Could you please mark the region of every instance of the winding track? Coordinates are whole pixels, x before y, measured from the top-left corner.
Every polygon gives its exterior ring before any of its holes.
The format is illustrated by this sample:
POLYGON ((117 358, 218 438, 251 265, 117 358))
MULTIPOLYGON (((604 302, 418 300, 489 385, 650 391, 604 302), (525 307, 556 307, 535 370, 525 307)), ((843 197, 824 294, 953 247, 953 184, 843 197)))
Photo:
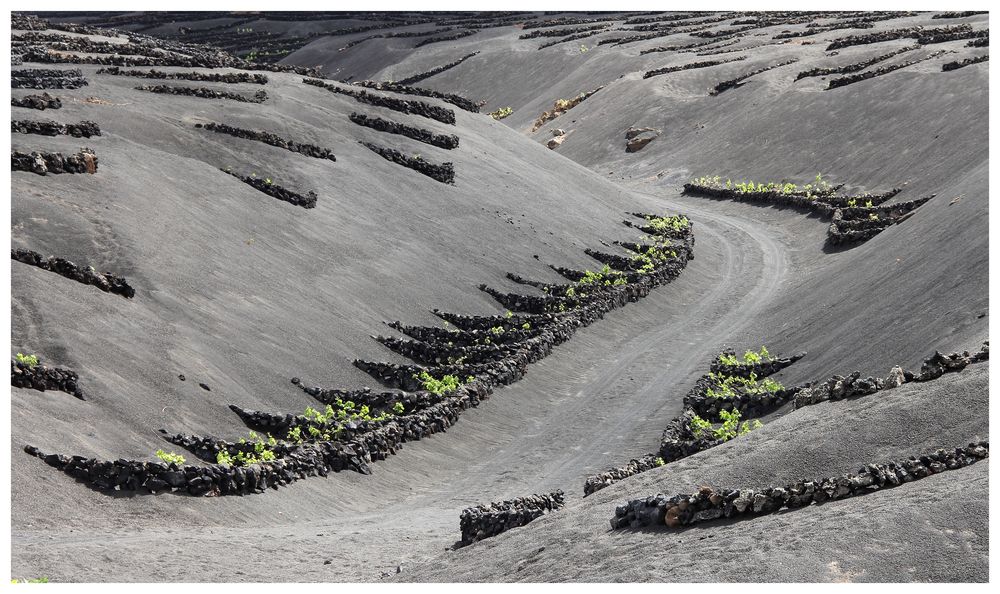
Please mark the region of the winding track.
POLYGON ((584 478, 655 448, 664 424, 680 411, 681 396, 712 354, 728 340, 737 340, 746 323, 782 288, 790 266, 784 244, 765 227, 697 205, 647 194, 640 198, 649 212, 685 212, 695 222, 696 257, 673 283, 659 288, 642 301, 611 313, 606 320, 585 329, 534 366, 520 382, 500 389, 481 407, 468 411, 448 434, 408 445, 401 454, 377 465, 373 477, 335 476, 317 487, 337 498, 338 486, 368 492, 358 513, 324 513, 271 528, 254 524, 206 529, 199 537, 199 547, 190 547, 184 533, 167 527, 152 527, 109 537, 64 533, 53 546, 52 532, 15 535, 13 565, 32 564, 33 549, 46 558, 72 554, 75 579, 118 580, 135 579, 134 564, 110 565, 105 560, 124 557, 146 567, 138 574, 169 580, 172 568, 181 563, 195 580, 204 566, 206 579, 217 580, 220 566, 233 568, 233 580, 344 580, 377 579, 380 571, 392 572, 398 563, 424 558, 455 542, 459 510, 471 504, 560 488, 572 498, 581 497, 584 478), (251 553, 258 542, 280 540, 273 550, 251 553))

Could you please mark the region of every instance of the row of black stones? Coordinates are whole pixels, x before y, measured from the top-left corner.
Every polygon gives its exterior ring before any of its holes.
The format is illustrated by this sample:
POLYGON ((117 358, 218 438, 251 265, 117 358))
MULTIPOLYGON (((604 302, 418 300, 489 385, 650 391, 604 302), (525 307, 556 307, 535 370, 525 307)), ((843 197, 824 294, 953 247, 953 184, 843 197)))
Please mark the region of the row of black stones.
POLYGON ((455 40, 472 35, 479 31, 470 28, 469 30, 461 30, 456 32, 438 36, 427 37, 415 44, 414 48, 418 48, 429 44, 455 40))
POLYGON ((95 153, 89 148, 82 148, 80 152, 64 155, 58 152, 45 152, 33 151, 28 153, 12 150, 12 171, 28 171, 39 175, 69 173, 95 173, 98 165, 98 159, 95 153))
POLYGON ((201 88, 167 85, 141 85, 134 88, 138 90, 146 91, 161 94, 166 94, 190 96, 209 99, 225 99, 248 103, 263 103, 268 97, 266 91, 261 90, 257 92, 251 97, 235 93, 207 88, 201 88))
POLYGON ((885 464, 868 464, 860 468, 857 473, 819 479, 804 479, 782 487, 768 487, 761 489, 716 489, 707 486, 692 494, 680 494, 669 497, 661 494, 631 501, 616 508, 615 517, 610 520, 612 529, 663 526, 674 528, 723 518, 740 519, 777 512, 783 509, 798 509, 815 504, 869 494, 880 490, 894 487, 946 471, 960 469, 989 457, 989 442, 984 440, 951 450, 942 449, 923 455, 885 464))
MULTIPOLYGON (((277 460, 244 467, 219 465, 178 467, 164 464, 123 460, 111 462, 77 456, 47 455, 30 445, 24 450, 96 489, 147 492, 176 491, 196 495, 239 495, 261 492, 268 487, 275 488, 306 477, 348 470, 369 474, 371 463, 397 453, 404 443, 444 431, 457 421, 461 412, 482 402, 496 385, 513 381, 521 377, 529 358, 544 356, 555 343, 564 341, 577 329, 601 318, 608 303, 600 302, 563 313, 547 313, 534 316, 468 316, 435 311, 438 316, 466 332, 487 332, 503 320, 512 325, 530 319, 532 325, 545 328, 535 338, 539 343, 516 357, 477 366, 452 366, 431 368, 435 375, 472 370, 478 372, 477 378, 444 395, 420 394, 410 397, 385 393, 371 396, 369 401, 387 407, 401 401, 406 408, 419 409, 378 422, 362 422, 341 429, 336 440, 310 441, 300 444, 281 441, 273 449, 277 460)), ((167 440, 188 449, 201 459, 212 463, 223 450, 233 456, 240 452, 253 453, 252 443, 231 443, 211 437, 164 434, 167 440)), ((678 260, 658 266, 659 273, 638 281, 645 287, 672 279, 687 262, 689 250, 679 250, 678 260)), ((270 426, 296 422, 287 415, 272 415, 239 409, 246 422, 270 426)), ((426 369, 414 366, 395 366, 399 372, 391 380, 400 385, 403 379, 416 384, 411 390, 421 388, 412 376, 426 369)), ((337 396, 350 394, 361 402, 364 391, 351 393, 302 388, 322 401, 335 401, 337 396)), ((371 364, 383 370, 392 364, 371 364)))
MULTIPOLYGON (((532 330, 538 324, 547 322, 539 336, 524 339, 519 350, 510 356, 486 363, 472 363, 456 362, 438 366, 433 369, 437 375, 449 374, 461 378, 471 375, 491 386, 509 384, 521 379, 528 365, 546 356, 554 345, 566 340, 577 328, 586 326, 603 317, 607 312, 644 297, 656 286, 669 282, 682 271, 692 256, 693 237, 688 226, 682 244, 675 247, 677 257, 657 264, 650 274, 641 274, 631 271, 632 260, 622 257, 626 281, 625 285, 579 288, 581 292, 586 291, 588 295, 569 297, 562 295, 530 296, 501 292, 484 285, 479 286, 510 311, 519 324, 524 319, 531 320, 532 330), (562 308, 566 313, 553 313, 562 308)), ((426 370, 420 366, 358 360, 354 364, 388 387, 409 390, 419 389, 421 383, 414 377, 426 370)), ((502 340, 515 325, 503 326, 505 318, 494 317, 478 318, 444 317, 444 313, 436 312, 446 320, 466 330, 472 323, 478 331, 490 331, 499 325, 505 330, 493 339, 502 340)), ((429 332, 423 339, 436 341, 450 347, 454 357, 461 357, 469 344, 467 339, 462 343, 455 341, 462 339, 459 334, 443 336, 429 332)), ((569 277, 582 278, 583 272, 566 272, 569 277)))
MULTIPOLYGON (((979 353, 972 355, 968 353, 945 355, 938 353, 924 361, 919 375, 895 366, 885 379, 870 377, 862 379, 857 371, 846 377, 836 375, 825 381, 796 387, 792 398, 796 409, 821 402, 869 395, 881 390, 893 389, 909 381, 923 382, 935 379, 946 373, 960 371, 970 364, 988 360, 989 354, 987 341, 979 353)), ((695 437, 689 425, 696 413, 692 408, 685 408, 684 412, 669 423, 663 434, 658 452, 647 454, 620 467, 587 478, 584 487, 585 496, 593 493, 623 479, 694 454, 725 442, 704 435, 695 437)), ((787 394, 783 401, 788 401, 787 394)))
POLYGON ((101 136, 100 127, 93 121, 82 121, 78 123, 63 124, 53 121, 11 120, 11 131, 15 133, 44 135, 48 136, 67 135, 79 138, 84 137, 101 136))
POLYGON ((826 49, 828 51, 853 46, 882 42, 905 38, 919 39, 937 35, 972 31, 971 25, 966 24, 954 26, 935 28, 926 28, 919 26, 880 31, 872 33, 849 36, 835 40, 828 45, 826 49))
MULTIPOLYGON (((698 413, 697 408, 710 415, 714 421, 722 407, 726 402, 710 403, 704 393, 708 380, 706 375, 685 396, 683 413, 669 422, 661 437, 658 452, 647 454, 638 459, 634 459, 624 466, 616 468, 588 477, 584 485, 584 495, 587 496, 625 478, 686 457, 723 443, 706 432, 696 435, 691 428, 691 422, 698 413)), ((714 372, 747 377, 752 370, 760 379, 780 370, 801 358, 805 353, 791 357, 773 359, 756 366, 723 366, 716 355, 709 368, 714 372)), ((771 398, 765 407, 762 399, 754 401, 748 398, 747 411, 769 413, 795 395, 784 393, 780 399, 771 398)), ((731 402, 728 411, 735 404, 731 402)), ((735 406, 743 403, 736 401, 735 406)), ((731 350, 723 354, 732 354, 731 350)))
POLYGON ((445 93, 428 89, 404 85, 397 82, 381 82, 367 80, 350 83, 351 84, 377 90, 389 91, 402 94, 421 96, 439 99, 467 111, 474 113, 479 113, 481 107, 470 100, 455 94, 445 93))
POLYGON ((81 400, 86 400, 85 395, 78 385, 78 374, 68 369, 48 367, 41 364, 30 365, 11 359, 11 386, 16 387, 41 391, 56 390, 70 394, 81 400))
POLYGON ((794 63, 798 61, 795 57, 787 60, 770 65, 762 67, 746 73, 736 78, 724 81, 716 85, 710 93, 711 96, 716 96, 727 90, 741 86, 745 83, 746 80, 758 74, 780 67, 794 63))
POLYGON ((358 141, 365 147, 388 160, 416 171, 443 183, 454 184, 455 174, 453 163, 449 162, 438 164, 431 163, 418 156, 413 157, 408 156, 397 150, 366 142, 358 141))
POLYGON ((446 71, 455 67, 467 60, 477 55, 480 51, 475 51, 449 63, 415 75, 408 77, 396 82, 401 85, 411 85, 446 71))
POLYGON ((809 198, 800 193, 787 194, 777 191, 742 193, 735 190, 688 183, 684 187, 685 193, 702 195, 714 198, 781 206, 817 213, 824 217, 831 217, 832 221, 828 231, 828 241, 833 245, 863 241, 870 239, 891 225, 904 221, 916 209, 931 199, 935 195, 889 205, 881 205, 902 190, 897 188, 880 194, 863 194, 851 196, 822 196, 809 198), (873 206, 848 206, 848 202, 852 200, 857 203, 872 202, 873 206), (871 218, 874 213, 878 218, 871 218))
POLYGON ((560 37, 588 32, 598 31, 606 29, 609 25, 605 24, 592 25, 577 27, 571 27, 559 29, 536 29, 528 33, 520 35, 517 39, 533 39, 543 37, 560 37))
POLYGON ((89 84, 79 69, 66 70, 52 69, 18 69, 11 72, 11 88, 50 89, 76 89, 89 84))
POLYGON ((794 402, 795 408, 816 404, 821 402, 841 400, 847 398, 869 395, 881 390, 892 389, 908 382, 924 382, 936 379, 947 373, 959 372, 972 364, 989 361, 989 342, 985 341, 979 352, 972 354, 968 352, 945 354, 938 352, 923 361, 920 372, 915 374, 896 365, 884 380, 872 377, 862 378, 857 371, 847 376, 835 375, 825 381, 807 385, 799 389, 794 402))
POLYGON ((563 507, 565 498, 561 489, 547 494, 537 494, 468 508, 462 511, 460 517, 461 540, 458 546, 466 546, 480 540, 492 537, 511 529, 526 525, 535 519, 563 507))
POLYGON ((989 61, 989 54, 984 54, 984 55, 968 58, 958 61, 949 62, 942 65, 942 71, 950 71, 959 69, 974 64, 989 61))
POLYGON ((161 58, 168 55, 164 50, 151 46, 139 44, 96 41, 83 37, 70 38, 72 41, 50 41, 45 43, 43 48, 35 43, 12 36, 12 48, 34 51, 63 52, 81 52, 93 54, 112 54, 126 56, 137 56, 161 58))
POLYGON ((330 149, 306 143, 301 143, 283 138, 271 132, 247 129, 230 126, 225 124, 211 122, 206 124, 195 124, 195 127, 230 135, 236 137, 256 141, 311 157, 336 161, 336 157, 330 149))
POLYGON ((715 60, 696 62, 686 64, 677 66, 672 66, 651 70, 644 73, 643 78, 645 79, 664 74, 692 69, 703 68, 724 64, 737 61, 746 60, 746 55, 728 60, 715 60))
POLYGON ((579 33, 560 38, 540 44, 537 48, 539 50, 554 46, 562 43, 592 37, 607 32, 606 28, 594 31, 579 33))
POLYGON ((921 45, 941 43, 958 40, 968 39, 989 38, 989 29, 982 30, 966 31, 960 31, 945 33, 938 33, 920 37, 916 40, 921 45))
POLYGON ((981 37, 979 38, 973 39, 966 44, 966 47, 989 47, 989 37, 981 37))
POLYGON ((254 74, 242 72, 236 73, 171 72, 166 72, 153 69, 147 70, 124 70, 116 66, 97 70, 97 74, 153 79, 176 80, 184 80, 204 82, 212 82, 232 84, 243 83, 265 85, 268 81, 267 76, 260 74, 254 74))
POLYGON ((852 207, 842 208, 835 211, 828 232, 828 241, 833 245, 863 241, 870 239, 890 226, 901 222, 912 216, 913 211, 931 199, 934 195, 920 199, 872 208, 852 207))
POLYGON ((826 68, 816 68, 801 72, 796 76, 796 80, 808 77, 826 76, 833 74, 844 74, 856 72, 863 70, 877 63, 902 53, 918 49, 918 46, 911 46, 902 48, 861 61, 843 66, 826 68))
POLYGON ((300 207, 310 209, 315 207, 317 202, 317 194, 313 191, 309 191, 304 195, 295 192, 278 185, 255 176, 244 176, 226 169, 221 170, 253 187, 259 191, 272 197, 300 207))
POLYGON ((316 79, 304 79, 303 83, 322 88, 332 92, 347 95, 359 102, 382 107, 403 113, 418 115, 444 123, 454 125, 456 121, 454 112, 452 110, 432 105, 419 101, 404 100, 376 95, 363 91, 332 85, 316 79))
POLYGON ((53 109, 61 109, 62 103, 58 97, 54 97, 45 92, 39 95, 32 94, 21 97, 12 97, 11 102, 11 106, 18 107, 30 108, 38 110, 53 109))
POLYGON ((443 28, 439 29, 433 29, 424 31, 385 33, 372 35, 350 41, 340 48, 338 48, 338 52, 342 52, 364 42, 372 39, 389 38, 423 37, 425 36, 441 34, 453 30, 450 28, 443 28))
POLYGON ((436 134, 427 130, 380 118, 352 112, 349 117, 354 123, 384 132, 402 135, 424 143, 446 149, 454 149, 459 147, 459 139, 458 135, 436 134))
POLYGON ((941 50, 930 53, 925 57, 884 66, 867 71, 833 79, 829 81, 828 90, 844 86, 886 74, 928 60, 935 58, 948 52, 945 50, 941 50))
POLYGON ((83 268, 65 259, 53 256, 45 258, 38 253, 31 250, 11 248, 11 259, 30 265, 38 267, 84 284, 93 285, 105 292, 117 294, 127 298, 134 297, 135 291, 124 278, 108 272, 98 273, 91 267, 83 268))

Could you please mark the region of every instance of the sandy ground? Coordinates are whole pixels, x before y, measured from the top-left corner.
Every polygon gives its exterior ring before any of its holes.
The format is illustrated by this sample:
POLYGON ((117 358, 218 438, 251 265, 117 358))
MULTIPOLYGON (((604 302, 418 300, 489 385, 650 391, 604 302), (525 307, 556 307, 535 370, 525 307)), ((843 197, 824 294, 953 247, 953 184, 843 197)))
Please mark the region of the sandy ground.
MULTIPOLYGON (((607 531, 614 506, 628 498, 694 488, 703 481, 738 486, 849 472, 860 465, 987 437, 985 367, 867 399, 819 406, 780 417, 749 436, 581 499, 584 478, 649 451, 712 355, 725 345, 810 354, 778 377, 787 385, 852 371, 883 374, 896 362, 912 368, 934 351, 974 349, 987 337, 987 65, 942 74, 939 59, 828 93, 816 79, 791 83, 798 70, 853 61, 902 45, 902 41, 846 49, 831 59, 817 46, 760 47, 744 62, 643 80, 641 71, 697 57, 638 53, 642 48, 679 42, 679 36, 617 48, 536 50, 511 31, 493 30, 454 42, 351 62, 357 77, 401 78, 480 49, 483 53, 425 84, 516 109, 505 122, 456 110, 457 127, 367 106, 301 83, 301 76, 270 75, 268 103, 253 105, 141 93, 136 80, 87 74, 91 86, 57 93, 67 106, 42 116, 60 121, 96 120, 105 136, 90 140, 14 135, 14 148, 60 150, 91 146, 102 160, 95 176, 12 174, 12 243, 126 275, 138 290, 131 302, 18 263, 12 263, 12 350, 77 370, 92 400, 14 389, 12 396, 12 570, 15 576, 48 576, 54 581, 297 581, 378 580, 384 571, 404 580, 984 580, 986 575, 986 463, 856 500, 741 522, 682 531, 607 531), (382 321, 432 324, 431 307, 487 315, 503 311, 475 286, 482 282, 514 290, 503 273, 557 280, 547 264, 594 268, 582 249, 636 236, 619 222, 634 210, 686 214, 695 222, 696 258, 676 281, 582 331, 447 432, 407 447, 367 476, 344 473, 245 498, 112 497, 89 490, 20 451, 25 443, 70 454, 148 459, 162 444, 157 429, 235 438, 246 432, 227 404, 279 412, 299 412, 312 401, 287 382, 292 375, 323 386, 357 387, 375 382, 349 365, 354 357, 400 361, 368 336, 389 331, 382 321), (824 252, 826 223, 794 212, 680 196, 679 185, 695 174, 809 180, 818 172, 853 189, 878 191, 907 182, 900 200, 938 193, 910 219, 857 248, 824 252), (454 553, 459 512, 470 505, 559 488, 570 494, 568 508, 518 530, 454 553), (201 120, 255 127, 334 149, 336 164, 192 127, 201 120), (461 148, 450 152, 356 126, 346 118, 354 110, 461 136, 461 148), (367 152, 356 140, 374 141, 457 167, 457 185, 446 186, 367 152), (224 166, 274 177, 276 183, 320 194, 318 208, 308 211, 270 199, 216 170, 224 166), (558 152, 541 146, 549 127, 529 136, 530 123, 554 100, 602 85, 607 87, 550 125, 572 131, 558 152), (715 98, 704 92, 714 83, 790 54, 802 59, 715 98), (659 127, 664 133, 639 153, 624 154, 624 130, 631 125, 659 127)), ((318 40, 289 59, 309 64, 341 39, 318 40)), ((883 28, 935 20, 918 17, 878 25, 883 28)), ((964 40, 941 45, 965 58, 964 40)), ((38 114, 14 108, 14 118, 39 118, 38 114)))

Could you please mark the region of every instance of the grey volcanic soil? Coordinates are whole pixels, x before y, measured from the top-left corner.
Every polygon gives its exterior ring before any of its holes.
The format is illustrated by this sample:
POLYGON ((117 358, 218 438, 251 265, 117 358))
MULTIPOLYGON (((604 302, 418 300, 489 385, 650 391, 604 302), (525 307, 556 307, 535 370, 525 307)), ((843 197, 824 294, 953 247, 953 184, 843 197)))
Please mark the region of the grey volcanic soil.
MULTIPOLYGON (((643 48, 692 42, 683 34, 620 47, 564 44, 536 52, 541 40, 519 41, 520 28, 504 27, 403 53, 370 48, 412 47, 413 39, 368 40, 338 55, 348 37, 321 38, 286 59, 362 78, 399 79, 480 50, 481 54, 420 85, 515 109, 503 123, 456 109, 457 127, 370 107, 300 82, 302 77, 269 73, 268 101, 260 105, 145 93, 131 89, 144 80, 94 75, 97 66, 81 66, 91 86, 57 93, 65 108, 36 114, 14 107, 15 118, 98 121, 104 136, 85 140, 13 135, 15 149, 72 151, 90 145, 101 159, 96 176, 12 174, 12 244, 125 275, 138 291, 130 301, 12 262, 12 352, 36 352, 48 363, 76 369, 91 399, 83 403, 61 393, 12 389, 12 573, 18 577, 48 576, 54 581, 286 581, 373 580, 403 564, 400 580, 986 580, 987 571, 987 463, 869 496, 733 524, 708 524, 681 532, 607 530, 615 505, 630 498, 695 489, 699 485, 756 486, 852 471, 858 466, 988 437, 986 366, 866 399, 821 405, 780 417, 751 435, 581 498, 584 478, 653 450, 666 423, 681 410, 681 398, 723 345, 810 353, 778 377, 787 385, 857 370, 883 375, 896 362, 913 369, 931 352, 972 349, 987 338, 987 64, 941 73, 940 63, 978 53, 959 41, 930 46, 958 52, 830 92, 818 78, 791 82, 801 69, 854 62, 911 43, 912 39, 848 48, 826 58, 823 44, 761 47, 741 62, 642 80, 644 70, 705 58, 671 52, 638 56, 643 48), (314 403, 287 379, 350 389, 375 383, 350 365, 352 358, 403 361, 368 337, 389 331, 382 321, 437 324, 429 308, 488 315, 503 312, 476 284, 523 290, 502 279, 505 271, 556 281, 547 264, 594 268, 582 249, 638 235, 619 222, 633 210, 687 214, 695 223, 696 257, 677 280, 585 329, 443 434, 407 446, 366 476, 344 473, 245 498, 111 497, 88 489, 21 452, 24 443, 67 454, 148 459, 161 446, 157 428, 235 439, 247 432, 227 404, 289 413, 314 403), (818 172, 853 189, 879 191, 907 183, 898 200, 938 194, 908 221, 851 250, 824 252, 826 223, 799 213, 679 195, 680 185, 694 175, 808 181, 818 172), (456 552, 444 551, 459 538, 458 515, 465 506, 559 488, 568 492, 568 508, 532 524, 456 552), (336 164, 192 127, 207 120, 261 129, 333 149, 336 164), (346 117, 354 110, 461 137, 461 147, 451 152, 353 125, 346 117), (454 161, 458 181, 451 187, 384 160, 355 142, 375 141, 436 162, 454 161), (226 165, 320 197, 312 211, 273 200, 217 170, 226 165), (603 85, 607 88, 530 136, 530 123, 554 102, 603 85), (789 56, 801 61, 757 76, 743 87, 709 98, 714 83, 789 56), (624 130, 630 125, 659 127, 664 133, 638 154, 624 153, 624 130), (555 126, 572 133, 556 152, 541 145, 555 126)), ((878 24, 879 28, 947 23, 925 15, 878 24)), ((258 86, 178 83, 250 93, 258 86)), ((810 38, 825 41, 858 31, 835 31, 810 38)), ((988 26, 985 15, 959 21, 988 26)))

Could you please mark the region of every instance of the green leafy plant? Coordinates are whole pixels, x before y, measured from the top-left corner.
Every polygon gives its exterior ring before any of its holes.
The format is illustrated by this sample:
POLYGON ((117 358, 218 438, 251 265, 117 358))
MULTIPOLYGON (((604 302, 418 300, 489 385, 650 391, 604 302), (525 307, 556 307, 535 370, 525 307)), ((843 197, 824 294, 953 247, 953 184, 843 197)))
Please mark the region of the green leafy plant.
POLYGON ((41 577, 37 578, 30 578, 12 579, 11 582, 12 584, 16 584, 23 583, 21 584, 38 583, 49 583, 50 581, 48 577, 41 577))
POLYGON ((496 120, 501 120, 509 116, 513 113, 513 109, 508 106, 507 107, 503 107, 489 113, 490 117, 496 120))
POLYGON ((166 452, 162 449, 158 449, 155 454, 159 459, 168 464, 179 466, 183 465, 186 460, 184 456, 170 452, 171 453, 166 452))
POLYGON ((695 438, 709 435, 716 440, 727 441, 750 432, 761 427, 762 423, 758 420, 740 422, 741 412, 734 410, 721 410, 719 415, 722 420, 721 426, 716 428, 709 422, 696 415, 691 420, 689 426, 695 438))
POLYGON ((15 356, 18 363, 29 368, 33 368, 38 365, 39 361, 37 356, 33 354, 25 355, 19 352, 15 356))
POLYGON ((660 467, 665 465, 665 460, 661 457, 657 457, 654 461, 655 466, 660 467))
POLYGON ((404 405, 400 402, 396 402, 393 406, 393 412, 398 415, 402 415, 403 414, 405 410, 404 405))
MULTIPOLYGON (((423 389, 436 395, 441 396, 454 392, 461 384, 456 376, 452 375, 444 375, 440 380, 434 377, 425 370, 413 376, 416 379, 421 382, 423 389)), ((470 376, 469 381, 473 378, 470 376)))
POLYGON ((526 331, 531 329, 531 324, 527 322, 526 321, 523 325, 522 323, 521 329, 526 331))

